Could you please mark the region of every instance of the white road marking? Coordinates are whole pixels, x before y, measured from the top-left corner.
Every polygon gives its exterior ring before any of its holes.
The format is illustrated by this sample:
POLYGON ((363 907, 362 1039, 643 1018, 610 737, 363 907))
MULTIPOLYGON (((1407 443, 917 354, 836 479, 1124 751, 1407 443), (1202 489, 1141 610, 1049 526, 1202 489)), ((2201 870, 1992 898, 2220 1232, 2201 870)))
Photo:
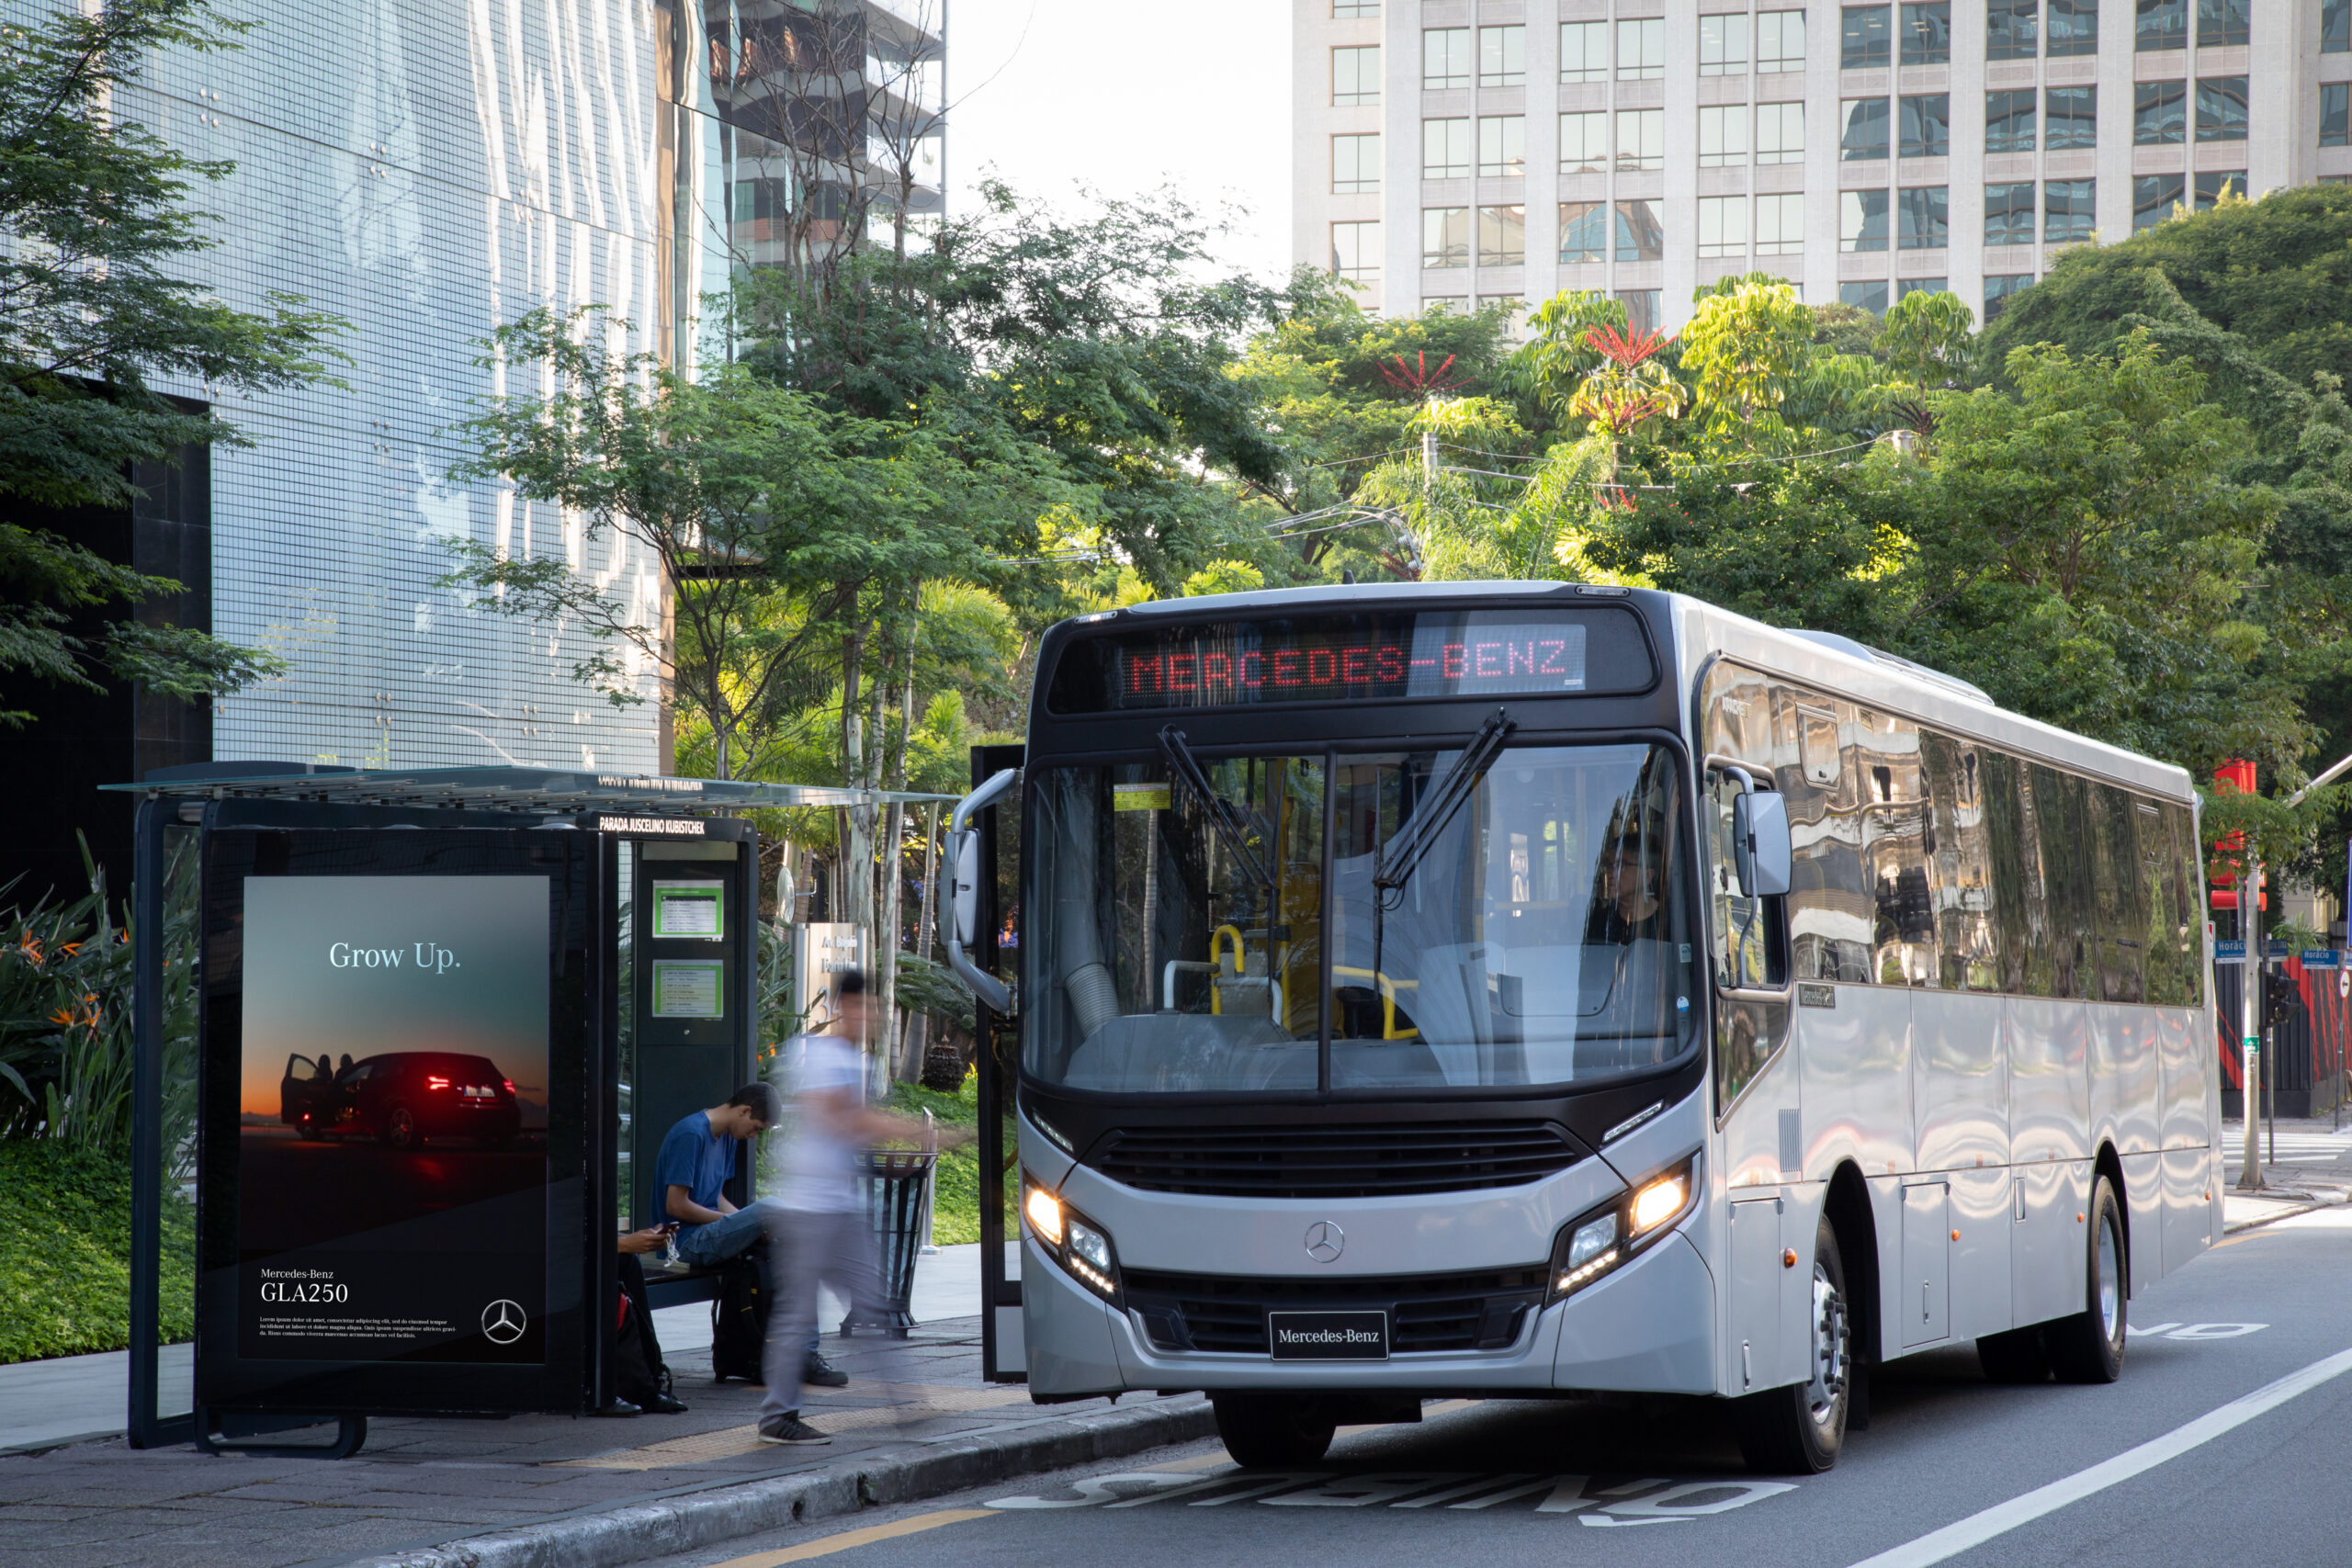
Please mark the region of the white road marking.
POLYGON ((2174 1331, 2167 1337, 2176 1341, 2198 1341, 2241 1337, 2266 1329, 2269 1325, 2257 1323, 2211 1323, 2191 1325, 2174 1331))
POLYGON ((1672 1522, 1717 1514, 1795 1489, 1791 1483, 1715 1480, 1679 1482, 1651 1476, 1592 1491, 1589 1477, 1579 1473, 1542 1476, 1509 1472, 1473 1476, 1461 1472, 1258 1472, 1228 1468, 1209 1475, 1172 1468, 1089 1476, 1069 1483, 1073 1497, 1018 1496, 990 1500, 985 1506, 1001 1510, 1136 1507, 1182 1500, 1191 1506, 1215 1506, 1243 1501, 1283 1506, 1487 1509, 1511 1501, 1538 1496, 1535 1514, 1580 1515, 1583 1525, 1609 1526, 1672 1522))
POLYGON ((2109 1460, 1854 1564, 1852 1568, 1929 1568, 2029 1523, 2189 1452, 2307 1392, 2352 1371, 2352 1348, 2334 1354, 2109 1460))

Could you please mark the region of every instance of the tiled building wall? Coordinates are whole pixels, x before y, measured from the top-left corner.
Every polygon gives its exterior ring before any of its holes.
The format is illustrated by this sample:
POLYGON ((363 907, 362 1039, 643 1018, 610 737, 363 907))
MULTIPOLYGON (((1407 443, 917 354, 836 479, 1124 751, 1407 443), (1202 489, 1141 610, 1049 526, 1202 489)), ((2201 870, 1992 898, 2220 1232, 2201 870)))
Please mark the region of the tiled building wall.
POLYGON ((232 303, 253 309, 280 290, 347 320, 340 388, 316 387, 250 399, 190 385, 253 441, 212 458, 213 624, 217 633, 283 654, 291 672, 217 705, 214 756, 404 766, 518 763, 649 772, 658 760, 655 671, 635 671, 644 704, 617 710, 571 676, 592 645, 580 630, 495 615, 435 580, 451 569, 456 538, 571 562, 645 620, 661 613, 658 571, 645 550, 492 483, 454 484, 446 474, 462 454, 448 428, 528 371, 478 367, 481 338, 531 307, 599 304, 638 326, 628 345, 654 348, 662 316, 665 181, 655 74, 661 11, 652 0, 248 0, 232 10, 259 23, 232 52, 163 58, 119 107, 195 157, 233 160, 235 174, 192 193, 225 243, 195 262, 198 276, 232 303))

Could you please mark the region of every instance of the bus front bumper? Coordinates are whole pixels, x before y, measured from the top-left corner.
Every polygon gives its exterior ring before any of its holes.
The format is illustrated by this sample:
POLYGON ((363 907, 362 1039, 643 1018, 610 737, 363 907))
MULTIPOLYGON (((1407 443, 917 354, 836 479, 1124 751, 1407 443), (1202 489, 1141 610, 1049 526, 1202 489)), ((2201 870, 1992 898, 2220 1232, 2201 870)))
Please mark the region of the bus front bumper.
POLYGON ((1030 1237, 1024 1237, 1022 1269, 1025 1351, 1031 1391, 1047 1398, 1141 1390, 1310 1390, 1535 1393, 1577 1390, 1706 1393, 1715 1391, 1715 1305, 1713 1278, 1687 1236, 1679 1233, 1568 1300, 1530 1314, 1514 1344, 1498 1350, 1396 1354, 1385 1360, 1276 1360, 1268 1355, 1165 1351, 1150 1345, 1136 1320, 1081 1287, 1030 1237))

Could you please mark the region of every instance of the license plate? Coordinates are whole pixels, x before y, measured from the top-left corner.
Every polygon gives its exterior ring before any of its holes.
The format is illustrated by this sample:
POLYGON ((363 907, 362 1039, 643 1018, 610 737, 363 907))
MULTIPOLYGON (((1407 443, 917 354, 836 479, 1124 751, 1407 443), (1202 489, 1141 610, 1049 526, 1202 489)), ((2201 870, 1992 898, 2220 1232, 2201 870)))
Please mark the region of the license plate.
POLYGON ((1269 1342, 1272 1359, 1387 1359, 1389 1352, 1388 1314, 1378 1311, 1340 1311, 1337 1312, 1272 1312, 1268 1314, 1269 1342))

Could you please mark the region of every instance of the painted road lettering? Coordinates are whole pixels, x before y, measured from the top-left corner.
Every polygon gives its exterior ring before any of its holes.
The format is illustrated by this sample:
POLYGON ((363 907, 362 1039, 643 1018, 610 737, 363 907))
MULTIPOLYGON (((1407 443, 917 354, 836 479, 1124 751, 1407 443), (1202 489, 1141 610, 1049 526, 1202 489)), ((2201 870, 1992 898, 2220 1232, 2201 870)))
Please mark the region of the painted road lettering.
POLYGON ((2267 1329, 2270 1325, 2258 1323, 2202 1323, 2195 1324, 2164 1323, 2143 1328, 2134 1325, 2130 1331, 2132 1337, 2143 1338, 2166 1338, 2177 1341, 2203 1341, 2241 1337, 2267 1329))
POLYGON ((1232 1469, 1210 1475, 1174 1472, 1125 1472, 1082 1478, 1069 1483, 1070 1497, 1027 1495, 991 1500, 987 1507, 1012 1510, 1099 1507, 1129 1508, 1167 1502, 1202 1508, 1251 1501, 1269 1506, 1429 1508, 1477 1511, 1533 1499, 1532 1513, 1578 1516, 1579 1524, 1598 1528, 1620 1528, 1688 1521, 1718 1515, 1794 1490, 1793 1483, 1715 1479, 1685 1481, 1649 1477, 1600 1485, 1581 1473, 1543 1476, 1521 1472, 1474 1475, 1453 1472, 1268 1472, 1232 1469))

